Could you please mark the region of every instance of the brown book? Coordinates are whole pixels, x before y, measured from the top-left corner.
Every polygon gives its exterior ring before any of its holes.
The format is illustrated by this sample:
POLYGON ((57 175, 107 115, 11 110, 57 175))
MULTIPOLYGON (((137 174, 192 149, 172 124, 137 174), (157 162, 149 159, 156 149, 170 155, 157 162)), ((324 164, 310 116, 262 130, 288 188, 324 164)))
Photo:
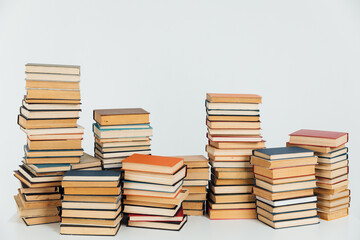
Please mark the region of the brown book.
POLYGON ((256 149, 265 148, 265 141, 255 142, 216 142, 209 140, 209 144, 214 147, 216 148, 223 149, 256 149))
POLYGON ((70 149, 81 149, 81 139, 77 140, 57 140, 43 141, 45 140, 37 141, 32 141, 28 139, 27 141, 29 149, 30 150, 51 150, 70 149))
POLYGON ((18 115, 18 124, 22 127, 26 129, 31 129, 50 128, 65 128, 76 127, 77 125, 77 118, 69 119, 27 119, 23 116, 22 115, 18 115))
POLYGON ((227 103, 225 102, 232 103, 261 103, 261 96, 254 94, 233 94, 213 93, 207 93, 206 99, 210 102, 218 102, 227 103))
POLYGON ((206 187, 207 186, 187 186, 182 188, 188 190, 190 194, 193 193, 205 193, 207 192, 206 187))
POLYGON ((24 205, 24 208, 38 208, 55 207, 60 207, 61 205, 62 204, 60 199, 52 200, 33 201, 26 201, 26 200, 23 194, 18 194, 18 198, 19 198, 22 204, 23 207, 24 205))
POLYGON ((231 121, 229 122, 238 121, 247 121, 257 122, 261 119, 260 118, 259 116, 231 116, 215 115, 209 116, 211 115, 207 115, 207 119, 211 121, 231 121))
POLYGON ((212 174, 215 175, 216 178, 221 179, 240 179, 253 178, 254 176, 253 172, 247 171, 219 171, 212 169, 212 174))
POLYGON ((113 203, 118 202, 121 196, 122 195, 116 195, 102 196, 78 195, 63 195, 63 200, 66 201, 86 202, 109 202, 113 203))
POLYGON ((181 156, 173 156, 178 158, 182 158, 184 159, 184 163, 187 167, 189 171, 190 168, 209 168, 209 164, 208 166, 209 160, 202 155, 185 155, 181 156))
POLYGON ((80 66, 74 65, 70 65, 50 64, 43 64, 33 63, 29 63, 25 65, 26 73, 42 73, 61 74, 65 74, 80 75, 80 66))
POLYGON ((138 124, 148 124, 149 122, 149 112, 148 112, 141 108, 123 108, 121 109, 97 109, 93 111, 93 117, 96 122, 103 126, 114 125, 138 124))
POLYGON ((275 168, 292 167, 304 165, 316 165, 317 163, 317 157, 311 157, 297 158, 281 159, 274 161, 269 160, 261 157, 256 156, 252 156, 251 159, 251 163, 254 165, 262 166, 262 167, 271 169, 275 168))
POLYGON ((313 189, 309 189, 290 191, 274 193, 271 192, 254 186, 253 189, 253 191, 254 195, 259 196, 266 199, 271 200, 277 200, 284 199, 301 197, 310 196, 314 195, 314 191, 313 189))
POLYGON ((208 213, 210 220, 223 219, 255 219, 257 218, 256 209, 224 209, 220 210, 208 209, 208 213))
POLYGON ((202 210, 204 207, 204 201, 184 201, 182 205, 184 209, 185 209, 202 210))
POLYGON ((322 219, 327 221, 331 221, 337 219, 348 216, 349 212, 348 208, 347 208, 331 213, 322 212, 318 211, 318 216, 322 219))
POLYGON ((27 99, 42 99, 71 100, 79 100, 81 99, 80 92, 79 90, 62 90, 42 89, 29 89, 28 87, 27 92, 27 99))
POLYGON ((101 187, 66 187, 64 190, 64 194, 77 195, 119 195, 121 191, 121 188, 119 187, 105 187, 107 188, 101 187))
POLYGON ((218 186, 225 185, 253 185, 254 183, 254 179, 249 178, 247 179, 219 179, 217 178, 213 175, 211 175, 211 179, 214 185, 218 186))
POLYGON ((183 209, 183 213, 184 215, 193 216, 203 216, 204 214, 204 210, 200 210, 188 209, 183 209))
POLYGON ((37 225, 42 224, 53 223, 60 222, 61 220, 60 216, 58 215, 54 216, 50 216, 38 217, 26 217, 22 218, 26 225, 29 226, 37 225))
POLYGON ((79 82, 72 82, 54 81, 46 81, 40 80, 42 81, 32 80, 27 80, 26 83, 26 88, 48 89, 63 89, 78 90, 80 89, 79 84, 79 82))
POLYGON ((302 166, 290 167, 278 168, 270 169, 255 165, 254 168, 254 173, 257 174, 270 178, 275 179, 281 178, 285 178, 301 176, 311 175, 315 173, 315 165, 308 165, 302 166))

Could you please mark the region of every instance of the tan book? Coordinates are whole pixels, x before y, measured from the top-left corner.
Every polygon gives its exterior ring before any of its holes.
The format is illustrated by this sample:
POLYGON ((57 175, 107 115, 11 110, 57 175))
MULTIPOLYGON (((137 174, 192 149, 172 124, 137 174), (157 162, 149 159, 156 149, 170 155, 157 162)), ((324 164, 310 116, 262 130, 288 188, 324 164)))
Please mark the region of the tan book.
POLYGON ((184 215, 193 216, 203 216, 204 214, 204 210, 200 210, 188 209, 183 209, 183 213, 184 215))
POLYGON ((183 208, 186 209, 202 210, 204 207, 204 201, 184 201, 182 204, 183 208))
POLYGON ((274 193, 276 192, 293 191, 297 190, 302 189, 316 188, 316 180, 307 181, 297 182, 288 183, 280 184, 271 184, 266 182, 259 179, 256 179, 256 186, 274 193))
POLYGON ((50 64, 43 64, 33 63, 29 63, 25 65, 26 73, 43 73, 62 74, 67 74, 80 75, 80 66, 74 65, 70 65, 50 64))
POLYGON ((80 99, 76 100, 60 99, 35 99, 25 98, 26 102, 32 104, 80 104, 81 100, 80 99))
POLYGON ((26 225, 29 226, 37 225, 42 224, 53 223, 60 222, 61 220, 60 216, 58 215, 54 216, 50 216, 36 217, 24 217, 22 218, 26 225))
POLYGON ((184 159, 184 163, 187 167, 189 171, 190 168, 209 168, 209 164, 208 166, 209 160, 202 155, 183 155, 181 156, 173 156, 175 157, 182 158, 184 159))
POLYGON ((130 195, 126 196, 126 199, 130 201, 149 202, 154 203, 171 204, 175 205, 179 205, 188 197, 189 193, 187 190, 183 190, 174 198, 163 198, 148 196, 140 196, 130 195))
POLYGON ((26 75, 26 81, 44 81, 48 82, 52 81, 61 82, 73 82, 75 83, 80 81, 80 75, 78 74, 66 74, 46 73, 33 73, 27 72, 26 75))
POLYGON ((24 217, 28 218, 33 217, 55 216, 59 215, 59 211, 58 207, 54 206, 53 207, 37 208, 25 208, 20 199, 18 195, 15 195, 14 198, 17 205, 18 213, 20 217, 24 217))
POLYGON ((317 215, 317 210, 315 209, 292 212, 284 213, 273 214, 259 207, 257 207, 257 213, 262 216, 263 216, 272 221, 288 220, 292 219, 303 218, 312 217, 317 215))
POLYGON ((265 148, 265 141, 253 142, 215 142, 210 140, 209 143, 212 146, 216 148, 223 149, 256 149, 265 148))
POLYGON ((348 173, 348 166, 340 168, 333 170, 329 170, 317 169, 316 171, 316 175, 317 177, 330 178, 330 179, 335 178, 348 173))
POLYGON ((62 211, 62 217, 69 217, 73 218, 74 217, 79 218, 83 218, 112 219, 116 218, 120 213, 122 209, 121 205, 118 209, 114 210, 101 210, 95 209, 97 210, 77 209, 67 209, 63 208, 62 211))
POLYGON ((121 197, 121 195, 107 195, 109 196, 103 195, 104 196, 98 195, 100 196, 92 195, 94 196, 88 195, 63 195, 63 201, 67 201, 86 202, 107 202, 114 203, 118 202, 121 197))
POLYGON ((271 213, 278 213, 293 212, 306 210, 311 209, 316 209, 317 207, 317 203, 315 202, 305 203, 288 205, 276 207, 274 207, 258 200, 257 199, 256 204, 257 206, 271 213))
POLYGON ((337 219, 348 216, 349 212, 348 208, 346 208, 332 213, 318 212, 318 216, 322 219, 328 221, 336 220, 337 219))
POLYGON ((26 80, 26 88, 48 89, 65 89, 78 90, 80 89, 79 82, 75 82, 59 81, 55 81, 37 80, 26 80))
POLYGON ((27 142, 30 151, 31 150, 52 150, 71 149, 81 149, 81 139, 77 140, 60 140, 42 141, 44 140, 38 141, 32 141, 28 139, 27 142))
POLYGON ((183 188, 188 190, 190 194, 193 193, 205 193, 207 192, 206 187, 207 186, 185 186, 187 187, 183 187, 183 188))
POLYGON ((188 201, 205 201, 206 199, 207 193, 192 193, 188 195, 186 199, 188 201))
POLYGON ((37 120, 39 119, 27 119, 23 116, 22 115, 18 115, 18 124, 22 127, 26 129, 31 129, 50 128, 65 128, 76 127, 77 125, 77 118, 71 119, 43 119, 37 120))
POLYGON ((122 219, 123 216, 124 215, 120 214, 114 219, 96 219, 76 218, 72 218, 64 217, 61 219, 61 223, 64 225, 71 225, 90 226, 95 226, 114 227, 118 225, 122 219))
POLYGON ((209 154, 208 153, 209 158, 214 161, 250 161, 250 155, 244 156, 216 156, 209 154))
POLYGON ((350 201, 350 196, 346 196, 344 197, 332 200, 326 200, 318 199, 318 205, 321 206, 332 208, 332 207, 336 207, 341 205, 348 204, 350 201))
POLYGON ((120 226, 120 222, 116 227, 101 227, 95 226, 97 227, 83 226, 61 225, 60 228, 60 234, 69 235, 90 235, 109 236, 115 236, 120 226))
POLYGON ((283 178, 277 179, 273 179, 269 178, 256 174, 255 173, 255 178, 266 182, 272 184, 280 184, 296 182, 303 181, 309 181, 314 180, 316 179, 315 174, 311 175, 296 177, 283 178))
POLYGON ((258 215, 258 220, 270 226, 275 229, 279 229, 283 228, 300 226, 307 225, 315 224, 319 223, 319 219, 317 216, 308 218, 299 219, 282 221, 276 221, 274 222, 261 215, 258 215))
POLYGON ((254 202, 255 200, 255 196, 252 194, 215 194, 211 192, 209 192, 209 198, 215 203, 230 203, 249 202, 254 202))
POLYGON ((270 169, 255 165, 254 168, 254 173, 266 177, 274 179, 283 178, 294 177, 298 177, 302 176, 311 175, 315 173, 315 165, 309 165, 292 167, 280 168, 270 169))
POLYGON ((30 188, 37 188, 52 187, 56 187, 61 186, 61 182, 51 182, 33 183, 31 182, 22 175, 19 171, 15 171, 14 174, 15 177, 19 180, 25 185, 30 188))
POLYGON ((251 156, 251 164, 261 166, 265 168, 269 168, 272 169, 274 168, 291 167, 303 165, 313 165, 317 164, 317 157, 294 158, 272 161, 267 159, 255 156, 251 156))
POLYGON ((27 88, 27 99, 45 99, 64 100, 79 100, 81 99, 80 92, 79 90, 61 90, 47 89, 27 88))
POLYGON ((276 200, 292 198, 303 197, 310 196, 314 195, 314 190, 312 189, 297 190, 291 191, 282 192, 274 193, 271 192, 254 186, 253 189, 253 194, 269 200, 276 200))
POLYGON ((214 194, 225 194, 242 193, 252 193, 252 186, 243 185, 225 186, 214 186, 213 184, 209 184, 211 185, 209 186, 211 190, 214 194))
POLYGON ((221 179, 241 179, 254 178, 254 174, 252 172, 248 171, 217 171, 213 169, 212 168, 212 173, 216 178, 221 179))
POLYGON ((215 210, 220 209, 252 209, 256 208, 256 207, 255 203, 251 202, 241 203, 243 202, 237 203, 214 203, 210 201, 208 201, 207 204, 210 208, 211 209, 215 210))
POLYGON ((260 129, 260 122, 229 122, 223 121, 225 122, 219 121, 211 121, 207 120, 206 124, 209 128, 214 129, 260 129))
POLYGON ((129 200, 125 198, 126 199, 122 199, 124 205, 134 205, 141 206, 152 207, 169 208, 174 208, 178 205, 174 204, 170 204, 160 203, 151 202, 135 201, 129 200))
POLYGON ((231 121, 229 122, 236 121, 250 121, 257 122, 261 119, 260 118, 259 116, 227 116, 217 115, 219 116, 213 115, 207 115, 207 119, 211 121, 231 121))
POLYGON ((141 108, 124 108, 120 109, 98 109, 94 110, 93 115, 94 120, 98 123, 103 126, 114 125, 138 124, 148 124, 149 122, 149 112, 148 112, 141 108))
POLYGON ((92 202, 73 202, 63 201, 62 204, 62 208, 65 209, 87 209, 100 210, 98 209, 105 210, 117 210, 121 205, 121 201, 119 201, 115 203, 106 203, 96 202, 98 203, 92 202))
POLYGON ((296 146, 304 148, 311 150, 315 152, 322 153, 329 153, 340 149, 345 147, 345 144, 341 145, 338 147, 327 147, 315 146, 300 144, 296 144, 288 142, 286 144, 287 147, 291 147, 296 146))
POLYGON ((318 212, 331 213, 333 213, 340 210, 345 209, 350 207, 350 204, 348 203, 344 203, 346 204, 336 206, 334 207, 328 207, 321 205, 316 206, 318 207, 318 212))
POLYGON ((210 209, 209 208, 208 213, 210 220, 221 219, 255 219, 257 218, 256 209, 226 209, 218 210, 214 209, 210 209))
POLYGON ((119 195, 121 192, 121 188, 119 187, 105 187, 107 188, 99 187, 66 187, 64 190, 64 194, 77 195, 119 195))
POLYGON ((253 181, 255 180, 250 178, 246 179, 218 179, 213 175, 212 174, 211 179, 214 185, 218 186, 225 185, 253 185, 255 181, 253 181))
POLYGON ((349 182, 348 180, 346 180, 332 184, 325 184, 317 182, 317 186, 320 188, 325 189, 337 189, 341 187, 342 189, 344 186, 348 186, 349 182))
POLYGON ((61 205, 61 200, 57 199, 55 200, 51 200, 33 201, 26 201, 26 200, 23 194, 18 194, 18 198, 19 198, 22 204, 23 207, 24 205, 24 208, 38 208, 55 207, 60 207, 61 205))
POLYGON ((350 194, 350 190, 348 189, 344 189, 346 190, 333 194, 330 195, 326 194, 317 194, 317 198, 323 200, 332 200, 340 198, 347 196, 351 195, 350 194))
POLYGON ((228 103, 261 103, 261 96, 254 94, 235 94, 215 93, 207 93, 206 97, 207 101, 211 102, 211 103, 215 102, 228 103))
POLYGON ((344 161, 340 161, 332 164, 324 164, 320 163, 314 167, 317 169, 322 170, 333 170, 345 167, 349 166, 348 165, 348 160, 342 160, 344 161))
POLYGON ((341 186, 337 188, 333 189, 329 189, 317 188, 314 190, 316 194, 331 195, 342 192, 343 191, 347 189, 348 187, 348 185, 345 185, 341 186))

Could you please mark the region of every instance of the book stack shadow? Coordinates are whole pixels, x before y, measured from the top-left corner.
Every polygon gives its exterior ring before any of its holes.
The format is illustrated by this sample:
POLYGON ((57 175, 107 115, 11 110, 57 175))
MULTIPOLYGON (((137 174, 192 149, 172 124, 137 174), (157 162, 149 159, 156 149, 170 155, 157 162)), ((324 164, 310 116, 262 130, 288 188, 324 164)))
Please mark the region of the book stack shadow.
POLYGON ((314 224, 319 223, 319 218, 317 215, 317 200, 313 190, 316 188, 315 167, 317 162, 317 158, 311 150, 298 147, 281 147, 279 148, 270 148, 254 150, 251 161, 254 166, 255 180, 254 194, 256 195, 257 214, 260 221, 276 229, 314 224))
POLYGON ((349 182, 348 177, 349 170, 348 149, 345 144, 348 142, 348 133, 327 131, 311 130, 303 129, 290 134, 289 146, 298 146, 309 149, 314 151, 318 158, 318 163, 316 167, 317 188, 315 191, 318 201, 318 214, 321 219, 329 221, 348 216, 350 204, 350 191, 348 187, 349 182))
POLYGON ((182 203, 188 195, 188 191, 183 189, 183 184, 186 173, 186 167, 182 158, 172 157, 165 157, 149 155, 135 154, 123 160, 123 169, 124 173, 123 190, 124 197, 123 201, 125 213, 129 214, 128 219, 128 226, 133 227, 148 228, 168 230, 180 230, 187 220, 187 216, 183 212, 182 203))
POLYGON ((123 108, 121 109, 98 109, 93 111, 93 117, 96 123, 93 124, 93 129, 95 140, 95 144, 94 148, 95 156, 101 159, 104 170, 120 170, 122 166, 122 160, 135 153, 150 154, 150 144, 152 133, 152 129, 149 122, 149 113, 141 108, 123 108))
POLYGON ((116 171, 98 171, 85 170, 81 171, 70 171, 66 173, 63 178, 62 185, 64 189, 64 195, 62 203, 62 216, 60 230, 60 234, 81 235, 108 235, 112 236, 116 234, 120 226, 122 218, 121 188, 120 183, 120 172, 116 171))
POLYGON ((207 201, 207 210, 210 219, 235 219, 256 218, 255 196, 251 193, 254 183, 254 176, 252 167, 250 163, 250 157, 254 149, 264 148, 265 144, 260 133, 260 117, 259 104, 262 100, 261 96, 253 94, 221 94, 207 93, 206 106, 207 117, 206 122, 208 129, 207 137, 209 141, 206 147, 211 167, 211 180, 209 184, 209 191, 207 201))
POLYGON ((26 89, 27 93, 23 100, 18 119, 18 123, 22 131, 26 133, 27 137, 27 143, 24 148, 25 155, 22 164, 14 174, 20 181, 21 187, 18 194, 15 198, 18 208, 20 216, 28 225, 33 225, 60 221, 59 212, 61 205, 61 199, 60 188, 63 174, 71 169, 71 164, 78 164, 83 153, 81 145, 84 129, 76 124, 81 110, 80 105, 80 92, 79 88, 80 74, 80 66, 35 64, 26 64, 26 89))

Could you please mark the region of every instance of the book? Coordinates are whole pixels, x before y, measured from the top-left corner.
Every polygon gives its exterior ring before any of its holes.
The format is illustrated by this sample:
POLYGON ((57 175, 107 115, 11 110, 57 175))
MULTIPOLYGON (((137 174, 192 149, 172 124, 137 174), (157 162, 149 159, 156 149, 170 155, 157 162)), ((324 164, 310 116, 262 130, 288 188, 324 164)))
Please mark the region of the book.
POLYGON ((27 71, 25 80, 28 81, 33 81, 31 80, 40 81, 49 81, 68 82, 75 82, 75 83, 80 81, 80 75, 78 74, 66 74, 48 73, 34 73, 28 72, 27 71))
POLYGON ((311 189, 306 189, 289 191, 279 192, 274 193, 258 187, 256 186, 254 187, 253 188, 253 193, 257 196, 270 200, 278 200, 292 198, 296 198, 310 196, 314 195, 314 189, 310 188, 311 189))
POLYGON ((261 96, 254 94, 231 94, 211 93, 207 93, 206 98, 207 101, 212 102, 231 103, 261 103, 261 96))
POLYGON ((148 112, 141 108, 125 108, 121 109, 98 109, 94 110, 93 115, 94 120, 98 123, 103 126, 114 125, 138 124, 145 124, 149 123, 149 112, 148 112))
POLYGON ((23 107, 21 107, 20 110, 20 114, 26 118, 29 119, 55 119, 57 118, 64 119, 71 118, 69 119, 75 118, 79 118, 79 110, 72 111, 70 110, 29 110, 23 107))
POLYGON ((295 190, 308 189, 314 188, 318 185, 316 185, 316 180, 304 181, 300 182, 296 182, 280 184, 271 184, 256 178, 255 183, 256 186, 274 193, 279 192, 291 191, 295 190))
POLYGON ((122 161, 123 167, 124 170, 137 171, 153 173, 173 174, 177 171, 184 166, 184 159, 180 158, 149 155, 134 154, 127 158, 122 161))
POLYGON ((217 142, 257 142, 262 141, 262 137, 257 135, 236 135, 238 136, 232 135, 212 135, 208 133, 207 136, 210 141, 217 142))
POLYGON ((297 177, 311 175, 315 173, 315 169, 314 165, 297 166, 293 167, 287 167, 270 169, 255 165, 254 166, 254 173, 268 178, 277 179, 282 178, 297 177))
POLYGON ((180 222, 164 222, 146 221, 130 221, 128 222, 128 226, 133 227, 150 228, 153 229, 157 229, 170 230, 179 231, 186 222, 187 220, 187 216, 184 216, 183 220, 180 222))
POLYGON ((211 220, 218 219, 216 220, 227 219, 256 219, 256 209, 210 209, 209 207, 208 212, 209 217, 211 220))
POLYGON ((119 181, 120 177, 120 173, 116 171, 87 171, 83 170, 85 171, 69 171, 64 174, 63 180, 66 181, 119 181))
POLYGON ((80 66, 74 65, 69 65, 49 64, 43 64, 33 63, 29 63, 25 65, 27 75, 29 73, 43 73, 62 74, 67 74, 80 75, 80 66))
POLYGON ((22 219, 28 227, 29 226, 30 226, 42 224, 53 223, 60 222, 61 220, 59 215, 55 215, 57 216, 50 216, 32 217, 23 217, 22 219))
POLYGON ((259 105, 256 103, 228 103, 216 102, 212 102, 206 101, 205 104, 206 108, 209 109, 213 109, 220 110, 218 109, 226 110, 224 109, 231 110, 241 109, 248 110, 257 110, 259 109, 259 105))
POLYGON ((264 158, 256 156, 252 156, 251 159, 251 164, 264 167, 265 168, 273 169, 274 168, 291 167, 303 165, 313 165, 317 164, 318 160, 318 158, 314 156, 306 157, 287 158, 283 159, 275 160, 271 160, 264 158))
POLYGON ((76 149, 81 149, 81 140, 83 139, 67 140, 48 140, 50 141, 44 140, 38 140, 34 141, 28 139, 27 141, 27 145, 29 150, 60 150, 69 149, 73 150, 76 149))
POLYGON ((152 215, 165 216, 174 217, 181 207, 181 205, 178 205, 172 208, 166 208, 154 207, 138 205, 125 205, 124 208, 124 212, 126 213, 133 214, 152 215))
POLYGON ((77 118, 73 118, 53 119, 28 119, 22 115, 18 115, 18 123, 22 128, 27 129, 33 129, 54 128, 69 128, 76 127, 77 125, 77 118))
POLYGON ((345 147, 345 144, 341 145, 337 147, 332 147, 320 146, 316 146, 301 144, 296 144, 288 142, 286 144, 287 147, 291 147, 296 146, 308 149, 318 153, 328 153, 341 149, 345 147))
POLYGON ((40 80, 26 80, 26 89, 32 88, 39 89, 65 89, 78 90, 80 89, 79 82, 61 81, 56 81, 50 80, 52 81, 40 80))
POLYGON ((182 186, 184 181, 182 180, 170 186, 171 185, 166 185, 147 183, 133 181, 129 181, 125 180, 123 182, 123 189, 143 190, 149 191, 153 191, 164 192, 173 193, 175 192, 182 186))
POLYGON ((215 148, 226 149, 232 149, 236 148, 245 149, 257 149, 264 148, 265 146, 265 141, 253 142, 219 142, 211 141, 210 139, 209 144, 210 145, 215 148))
POLYGON ((290 134, 290 143, 299 144, 303 144, 324 147, 322 146, 329 147, 337 147, 347 143, 348 139, 348 133, 340 132, 324 131, 316 130, 302 129, 297 131, 290 134))
POLYGON ((266 159, 271 160, 287 159, 289 158, 310 157, 314 156, 314 152, 310 150, 298 147, 281 147, 277 148, 270 148, 258 149, 253 151, 253 155, 266 159))
POLYGON ((43 99, 64 100, 75 100, 80 101, 81 98, 79 90, 65 89, 43 89, 31 88, 27 88, 26 91, 27 100, 30 99, 43 99))
POLYGON ((120 225, 120 223, 113 227, 102 227, 94 226, 96 227, 89 226, 73 225, 69 225, 61 224, 60 227, 60 234, 65 235, 86 235, 105 236, 115 236, 117 233, 119 229, 120 225))
POLYGON ((289 220, 272 221, 261 215, 258 215, 258 220, 266 224, 275 229, 285 228, 292 227, 308 225, 317 224, 319 223, 319 219, 317 216, 306 218, 293 219, 289 220))

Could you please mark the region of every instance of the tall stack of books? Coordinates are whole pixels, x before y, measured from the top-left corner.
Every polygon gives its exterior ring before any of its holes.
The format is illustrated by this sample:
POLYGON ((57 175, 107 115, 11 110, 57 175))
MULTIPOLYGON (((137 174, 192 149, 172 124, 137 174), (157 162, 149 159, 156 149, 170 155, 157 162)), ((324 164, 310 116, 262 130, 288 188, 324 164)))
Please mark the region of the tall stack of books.
POLYGON ((81 147, 81 142, 84 130, 82 127, 77 125, 80 110, 80 92, 79 88, 80 74, 80 66, 35 64, 26 64, 26 87, 27 93, 23 100, 18 119, 18 123, 27 136, 27 143, 24 148, 25 154, 23 162, 18 171, 15 171, 15 177, 19 179, 21 183, 21 187, 18 194, 15 198, 19 211, 20 215, 27 225, 32 225, 44 223, 57 222, 60 220, 58 207, 61 207, 61 197, 59 190, 64 172, 70 170, 72 164, 79 163, 80 158, 83 154, 83 150, 81 147))
POLYGON ((262 222, 274 228, 282 228, 299 226, 319 223, 319 219, 317 215, 317 205, 316 196, 314 196, 314 189, 316 188, 315 167, 317 159, 313 151, 298 147, 281 147, 279 148, 270 148, 254 150, 251 161, 254 166, 254 170, 256 182, 254 189, 254 193, 256 197, 258 219, 262 222))
POLYGON ((155 156, 151 155, 134 154, 123 161, 124 180, 123 183, 123 193, 125 197, 123 201, 124 205, 124 212, 129 214, 128 226, 135 227, 150 228, 170 230, 180 230, 187 220, 187 216, 183 214, 182 203, 188 195, 188 191, 183 189, 182 187, 186 173, 186 168, 183 158, 155 156))
POLYGON ((348 141, 348 133, 340 132, 309 130, 303 129, 290 134, 290 141, 286 144, 289 146, 298 146, 315 151, 315 153, 318 157, 318 163, 316 166, 317 189, 315 189, 318 201, 318 214, 321 219, 328 220, 334 220, 348 215, 350 199, 350 191, 348 188, 348 174, 349 170, 348 165, 348 149, 345 145, 348 141))
POLYGON ((185 156, 176 156, 184 159, 184 163, 187 168, 187 174, 184 180, 183 188, 189 191, 188 197, 184 200, 183 205, 183 210, 184 214, 191 216, 199 216, 204 215, 205 206, 207 194, 207 190, 209 178, 209 160, 202 155, 187 155, 185 156))
POLYGON ((93 111, 93 117, 96 123, 93 124, 93 129, 95 140, 95 144, 94 148, 95 156, 101 159, 103 166, 105 170, 109 169, 113 170, 117 169, 121 169, 123 159, 135 153, 150 154, 150 144, 152 133, 152 129, 149 120, 150 113, 141 108, 123 108, 121 109, 98 109, 93 111))
POLYGON ((64 197, 62 203, 62 216, 60 230, 60 234, 83 235, 115 235, 119 228, 122 217, 122 213, 120 177, 120 172, 116 171, 84 171, 70 171, 66 173, 63 178, 62 185, 64 189, 64 197))
POLYGON ((254 184, 254 176, 252 167, 250 164, 250 158, 253 149, 265 148, 265 144, 260 133, 260 124, 259 103, 261 103, 261 96, 253 94, 220 94, 208 93, 206 101, 207 121, 209 143, 206 147, 211 166, 211 180, 209 185, 208 204, 207 208, 210 219, 231 219, 256 218, 255 196, 252 193, 252 188, 254 184))

